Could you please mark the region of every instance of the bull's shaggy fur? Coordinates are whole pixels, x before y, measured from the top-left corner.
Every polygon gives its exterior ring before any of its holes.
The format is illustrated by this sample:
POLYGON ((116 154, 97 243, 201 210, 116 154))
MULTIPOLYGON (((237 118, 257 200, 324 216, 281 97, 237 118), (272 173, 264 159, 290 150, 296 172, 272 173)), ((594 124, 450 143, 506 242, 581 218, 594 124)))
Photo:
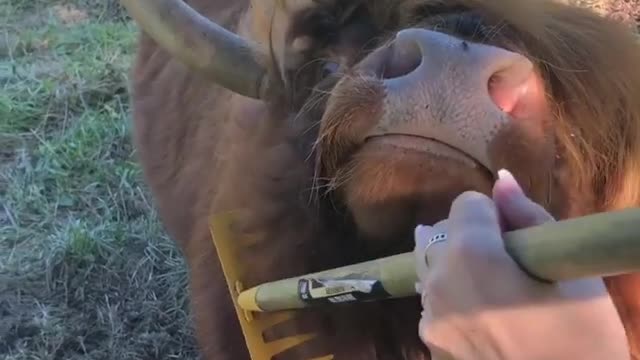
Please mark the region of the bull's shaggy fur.
MULTIPOLYGON (((411 231, 417 219, 412 213, 411 190, 419 186, 420 177, 410 178, 411 170, 366 164, 351 156, 357 147, 346 135, 357 130, 358 118, 374 118, 382 95, 366 84, 342 95, 333 87, 343 75, 358 80, 348 67, 338 73, 329 73, 326 60, 355 64, 374 48, 387 42, 395 31, 410 26, 424 26, 461 34, 470 39, 509 47, 530 56, 545 80, 554 115, 547 135, 552 143, 543 170, 533 174, 521 164, 531 153, 512 151, 508 143, 498 141, 492 151, 521 178, 529 194, 560 218, 640 205, 640 56, 640 48, 627 28, 583 10, 545 1, 428 1, 424 0, 316 1, 314 7, 292 12, 288 1, 260 0, 252 4, 245 0, 188 0, 192 7, 221 25, 273 47, 272 77, 282 80, 288 92, 266 103, 241 97, 212 84, 175 61, 146 36, 141 37, 133 79, 136 138, 140 159, 166 228, 179 243, 189 263, 194 314, 199 342, 206 359, 245 360, 248 356, 209 233, 208 222, 212 214, 233 209, 238 214, 235 228, 247 248, 241 260, 252 265, 245 286, 411 250, 411 231), (471 10, 485 19, 482 27, 466 28, 455 14, 471 10), (360 229, 373 224, 390 232, 373 234, 360 229), (381 204, 361 211, 358 206, 380 200, 381 204), (366 181, 359 181, 356 172, 367 173, 366 181), (404 190, 407 195, 390 197, 404 190)), ((271 339, 310 329, 321 332, 318 338, 283 355, 277 359, 300 359, 335 352, 337 359, 426 359, 429 355, 417 336, 418 300, 413 298, 324 311, 302 312, 296 321, 273 328, 266 336, 271 339)), ((634 275, 606 280, 625 322, 634 349, 640 337, 640 280, 634 275)), ((445 215, 445 207, 425 217, 434 220, 445 215)), ((447 194, 440 203, 451 201, 447 194)))

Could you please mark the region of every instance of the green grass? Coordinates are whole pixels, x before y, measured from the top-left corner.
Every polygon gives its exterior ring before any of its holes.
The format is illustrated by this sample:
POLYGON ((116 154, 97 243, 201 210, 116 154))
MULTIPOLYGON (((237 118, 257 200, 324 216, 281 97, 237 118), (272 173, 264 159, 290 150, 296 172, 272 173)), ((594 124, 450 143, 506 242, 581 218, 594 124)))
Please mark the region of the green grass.
POLYGON ((187 276, 181 255, 163 231, 141 177, 130 138, 128 79, 137 31, 114 1, 90 0, 57 1, 49 0, 0 0, 0 359, 196 359, 186 291, 187 276))

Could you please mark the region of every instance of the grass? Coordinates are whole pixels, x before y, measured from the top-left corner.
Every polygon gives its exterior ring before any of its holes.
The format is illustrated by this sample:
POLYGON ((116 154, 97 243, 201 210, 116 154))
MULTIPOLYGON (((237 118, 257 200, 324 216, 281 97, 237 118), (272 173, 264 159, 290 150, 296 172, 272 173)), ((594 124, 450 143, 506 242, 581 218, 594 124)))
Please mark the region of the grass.
POLYGON ((181 255, 163 231, 143 183, 130 140, 128 78, 137 31, 114 0, 73 0, 64 2, 49 0, 0 0, 0 319, 0 358, 9 360, 32 359, 197 359, 188 309, 187 276, 181 255))

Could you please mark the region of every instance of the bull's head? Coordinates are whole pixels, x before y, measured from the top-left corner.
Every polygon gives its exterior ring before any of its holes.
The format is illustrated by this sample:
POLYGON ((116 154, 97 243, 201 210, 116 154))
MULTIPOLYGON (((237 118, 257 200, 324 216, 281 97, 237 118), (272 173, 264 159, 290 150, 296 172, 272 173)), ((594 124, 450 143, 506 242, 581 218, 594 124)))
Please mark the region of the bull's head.
MULTIPOLYGON (((145 33, 136 70, 134 103, 141 160, 167 226, 187 254, 200 341, 211 359, 238 358, 234 340, 241 335, 218 336, 233 324, 231 307, 224 309, 221 280, 206 223, 211 212, 241 209, 242 219, 234 223, 234 232, 247 237, 237 260, 252 268, 242 276, 246 286, 410 250, 415 223, 432 223, 447 216, 452 198, 469 189, 490 193, 498 169, 509 168, 528 194, 560 218, 640 204, 640 50, 630 29, 584 9, 567 6, 552 0, 187 0, 202 16, 180 0, 121 0, 145 33), (150 38, 170 55, 192 68, 190 73, 158 53, 150 38), (309 203, 309 189, 328 189, 319 200, 309 203), (208 86, 197 73, 221 86, 208 86)), ((409 355, 411 348, 407 324, 418 317, 418 303, 402 302, 334 318, 335 339, 309 345, 290 356, 333 346, 366 359, 365 346, 382 358, 423 358, 409 355), (391 306, 403 311, 402 317, 387 318, 391 306), (354 335, 350 342, 338 334, 354 335)), ((634 343, 640 332, 637 275, 609 282, 634 343)), ((308 328, 294 321, 292 328, 308 328)))
POLYGON ((640 111, 627 100, 640 95, 638 75, 627 72, 638 59, 638 52, 627 47, 633 36, 612 24, 604 30, 596 15, 551 2, 505 1, 398 1, 326 0, 254 1, 238 35, 224 29, 177 0, 121 0, 144 31, 174 56, 233 92, 252 98, 266 100, 276 98, 294 89, 307 95, 291 111, 301 113, 321 103, 320 130, 316 144, 318 159, 318 178, 327 179, 330 188, 337 191, 351 211, 360 230, 374 237, 397 235, 417 222, 439 219, 448 209, 431 205, 448 203, 461 191, 472 189, 489 192, 498 169, 509 168, 531 196, 562 217, 600 207, 624 206, 638 190, 626 185, 634 175, 628 170, 635 165, 629 156, 639 147, 635 143, 640 111), (313 74, 317 97, 292 83, 298 74, 313 74), (610 53, 615 53, 617 64, 609 66, 610 53), (567 201, 575 195, 585 195, 585 199, 567 201), (593 191, 611 192, 604 196, 593 191), (597 204, 588 203, 595 196, 597 204))

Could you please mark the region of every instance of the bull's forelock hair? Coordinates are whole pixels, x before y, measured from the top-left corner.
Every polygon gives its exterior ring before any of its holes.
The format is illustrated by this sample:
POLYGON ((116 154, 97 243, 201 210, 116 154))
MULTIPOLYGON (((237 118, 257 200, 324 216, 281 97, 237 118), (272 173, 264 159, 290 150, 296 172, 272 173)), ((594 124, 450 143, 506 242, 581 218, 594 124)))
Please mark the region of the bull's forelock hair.
MULTIPOLYGON (((547 85, 548 96, 555 113, 554 136, 559 149, 558 162, 566 166, 568 186, 586 191, 586 195, 600 200, 593 206, 603 210, 632 206, 640 203, 640 100, 640 72, 636 71, 640 60, 640 43, 637 35, 630 32, 628 27, 586 9, 566 6, 553 1, 460 0, 454 1, 424 0, 344 0, 341 6, 346 7, 347 3, 365 5, 382 35, 389 37, 393 32, 409 26, 418 26, 427 17, 440 12, 468 10, 478 12, 495 24, 490 37, 500 37, 517 45, 538 66, 547 85)), ((272 51, 272 72, 286 87, 285 95, 274 102, 274 108, 285 109, 296 114, 295 119, 306 118, 317 134, 317 139, 331 138, 330 134, 317 133, 325 104, 339 78, 350 73, 337 74, 317 84, 314 76, 299 77, 304 71, 287 74, 281 72, 282 66, 272 51)), ((323 179, 325 175, 320 164, 322 155, 330 144, 317 141, 308 156, 316 158, 316 176, 315 187, 330 186, 345 180, 323 179)), ((318 0, 319 6, 331 6, 335 0, 318 0)), ((332 131, 339 131, 338 127, 326 127, 332 131)), ((309 59, 310 64, 318 59, 309 59)))

